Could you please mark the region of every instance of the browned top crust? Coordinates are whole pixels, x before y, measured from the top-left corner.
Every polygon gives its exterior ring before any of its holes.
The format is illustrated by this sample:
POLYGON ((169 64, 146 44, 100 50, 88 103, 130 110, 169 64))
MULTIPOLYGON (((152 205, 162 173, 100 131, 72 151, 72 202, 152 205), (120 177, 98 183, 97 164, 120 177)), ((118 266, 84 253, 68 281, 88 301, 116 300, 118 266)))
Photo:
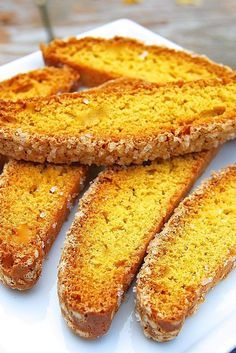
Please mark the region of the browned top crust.
POLYGON ((50 96, 51 95, 60 93, 73 91, 77 89, 79 84, 79 73, 72 69, 65 66, 61 68, 46 67, 41 69, 34 70, 26 73, 16 75, 11 78, 4 81, 0 82, 0 99, 13 101, 36 97, 50 96))
POLYGON ((147 45, 134 39, 121 37, 116 37, 109 39, 86 37, 81 39, 71 38, 64 40, 57 39, 47 45, 42 43, 41 48, 45 62, 49 65, 59 66, 63 64, 69 65, 80 72, 81 76, 81 80, 84 85, 93 86, 100 84, 108 80, 117 78, 122 76, 126 77, 143 79, 152 82, 167 82, 182 79, 186 81, 196 80, 202 78, 213 78, 227 76, 233 72, 230 68, 214 63, 204 56, 194 55, 183 51, 179 51, 165 47, 154 45, 147 45))
POLYGON ((83 92, 30 100, 15 103, 9 102, 0 102, 0 153, 8 155, 15 158, 41 162, 47 161, 57 163, 69 163, 77 161, 85 164, 110 165, 115 164, 128 165, 132 163, 140 164, 144 161, 173 156, 212 148, 227 140, 234 138, 236 133, 236 77, 222 79, 206 80, 185 83, 181 82, 164 84, 147 83, 137 80, 119 79, 116 83, 106 84, 99 88, 83 92))

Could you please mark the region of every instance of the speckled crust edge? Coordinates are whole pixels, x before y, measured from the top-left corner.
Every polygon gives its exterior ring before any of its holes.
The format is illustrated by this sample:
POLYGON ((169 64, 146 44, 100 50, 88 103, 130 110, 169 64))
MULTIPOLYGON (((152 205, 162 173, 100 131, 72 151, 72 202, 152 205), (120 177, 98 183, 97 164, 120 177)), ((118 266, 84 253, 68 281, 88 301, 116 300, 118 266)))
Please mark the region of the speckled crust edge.
POLYGON ((117 141, 111 138, 103 139, 104 138, 96 139, 89 135, 85 135, 78 138, 72 137, 68 138, 26 133, 18 129, 14 130, 10 130, 6 128, 0 128, 0 153, 18 160, 23 160, 43 163, 46 161, 51 163, 66 164, 70 164, 73 162, 79 162, 86 165, 103 165, 107 166, 115 164, 121 165, 140 164, 148 160, 154 160, 158 158, 165 159, 176 156, 194 152, 199 152, 203 150, 209 150, 218 146, 229 140, 236 138, 236 111, 235 115, 225 119, 224 121, 189 127, 189 131, 186 131, 186 127, 181 128, 177 131, 161 133, 143 138, 128 138, 117 141))
POLYGON ((72 67, 80 73, 81 77, 81 84, 90 87, 96 86, 112 79, 118 78, 120 76, 115 72, 111 72, 99 69, 99 70, 86 65, 79 64, 70 59, 70 57, 66 58, 62 58, 54 52, 54 48, 62 46, 63 47, 69 44, 75 44, 79 42, 82 47, 86 47, 91 44, 95 45, 102 42, 103 43, 112 44, 114 47, 126 45, 130 48, 138 47, 140 51, 146 52, 147 51, 151 51, 157 54, 164 53, 168 55, 183 57, 187 61, 191 61, 202 66, 207 68, 211 72, 215 72, 220 77, 232 74, 233 71, 229 67, 217 64, 205 56, 191 53, 187 51, 182 51, 169 48, 163 46, 151 45, 145 45, 143 42, 130 38, 116 36, 110 39, 87 37, 80 39, 74 37, 63 40, 57 39, 47 45, 42 43, 40 46, 45 63, 52 66, 60 66, 64 64, 72 67))
MULTIPOLYGON (((41 273, 43 262, 62 226, 70 210, 70 207, 74 202, 84 185, 87 173, 87 167, 78 167, 78 175, 73 186, 65 196, 60 208, 58 208, 56 216, 51 220, 45 233, 38 234, 37 238, 33 239, 28 247, 23 249, 6 242, 0 242, 0 281, 5 285, 13 289, 24 290, 32 288, 37 281, 41 273)), ((14 166, 17 162, 12 160, 7 162, 0 177, 1 186, 8 185, 8 180, 14 171, 14 166)))
MULTIPOLYGON (((84 220, 86 221, 86 214, 90 203, 93 202, 93 197, 101 186, 101 182, 103 179, 108 177, 113 178, 112 173, 122 167, 114 167, 104 171, 99 174, 81 200, 79 210, 76 214, 74 221, 66 237, 62 254, 59 266, 58 279, 58 293, 62 314, 66 322, 73 332, 85 338, 94 339, 106 334, 111 324, 113 318, 121 303, 126 291, 129 287, 131 282, 138 270, 142 262, 145 255, 146 248, 148 244, 145 243, 139 254, 139 259, 138 263, 132 264, 128 270, 123 283, 120 283, 119 290, 117 294, 117 299, 116 306, 111 308, 103 313, 97 312, 92 309, 85 312, 79 312, 74 309, 74 303, 70 303, 68 300, 68 287, 62 282, 70 265, 73 254, 78 246, 79 240, 76 234, 76 230, 80 223, 84 220)), ((196 163, 196 167, 191 177, 181 190, 173 197, 172 202, 166 212, 165 219, 153 227, 152 233, 155 234, 161 229, 165 221, 169 218, 173 211, 180 201, 186 194, 192 186, 195 181, 204 170, 215 155, 218 149, 215 149, 201 154, 201 158, 196 163)))
POLYGON ((146 336, 160 342, 168 341, 174 339, 179 333, 183 325, 186 318, 196 312, 199 306, 204 300, 207 293, 211 289, 220 281, 227 276, 230 271, 236 266, 236 256, 231 256, 223 263, 221 267, 216 269, 214 274, 211 278, 207 278, 198 289, 195 294, 193 301, 190 301, 187 309, 183 316, 175 319, 163 318, 158 318, 158 313, 152 306, 151 298, 149 294, 148 286, 142 284, 145 279, 147 282, 151 275, 151 265, 155 263, 155 259, 159 252, 159 248, 162 243, 162 239, 166 237, 171 237, 173 230, 181 228, 182 220, 187 216, 189 211, 195 204, 198 200, 208 195, 210 190, 223 178, 229 176, 232 172, 236 173, 236 163, 212 175, 212 177, 204 181, 201 186, 197 188, 197 190, 187 197, 179 205, 161 233, 157 234, 150 243, 148 249, 148 254, 144 260, 144 264, 139 272, 136 290, 136 316, 142 327, 146 336), (155 310, 155 317, 153 316, 155 310))

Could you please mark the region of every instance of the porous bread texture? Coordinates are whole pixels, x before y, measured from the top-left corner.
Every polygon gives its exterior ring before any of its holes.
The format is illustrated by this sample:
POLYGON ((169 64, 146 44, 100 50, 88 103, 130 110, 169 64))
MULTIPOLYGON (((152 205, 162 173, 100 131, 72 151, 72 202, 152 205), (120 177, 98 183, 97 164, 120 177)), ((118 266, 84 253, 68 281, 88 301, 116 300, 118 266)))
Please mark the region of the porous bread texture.
POLYGON ((164 223, 182 198, 217 151, 211 151, 179 157, 165 161, 156 161, 147 166, 129 167, 115 167, 102 171, 81 200, 79 210, 67 235, 59 267, 58 280, 58 292, 62 313, 69 327, 80 336, 93 339, 105 334, 109 329, 112 319, 120 304, 133 278, 142 262, 148 244, 156 232, 160 231, 164 223))
POLYGON ((13 101, 25 99, 35 97, 42 97, 60 93, 74 91, 79 87, 79 73, 72 69, 65 66, 61 68, 46 67, 28 72, 27 73, 19 74, 11 78, 4 81, 0 82, 0 99, 3 100, 13 101))
POLYGON ((0 280, 6 285, 12 288, 22 290, 31 288, 39 278, 42 268, 43 261, 68 214, 73 203, 84 183, 87 171, 86 167, 76 166, 60 166, 37 164, 26 162, 18 162, 12 160, 5 164, 3 171, 0 178, 0 280))
POLYGON ((189 81, 197 80, 202 78, 206 79, 226 76, 232 74, 232 70, 230 68, 217 64, 202 56, 193 55, 189 53, 154 45, 147 45, 133 39, 121 37, 116 37, 109 39, 86 37, 81 39, 71 38, 64 40, 57 39, 47 45, 42 43, 41 47, 42 53, 46 64, 55 66, 59 66, 65 64, 70 66, 77 70, 80 74, 82 84, 88 86, 95 86, 109 80, 121 77, 126 77, 145 80, 151 82, 168 82, 180 80, 189 81))
POLYGON ((170 83, 165 85, 153 84, 135 80, 119 79, 117 83, 106 84, 102 87, 82 92, 18 102, 0 102, 0 153, 19 159, 29 160, 38 162, 69 163, 78 161, 83 164, 109 165, 118 164, 122 165, 139 164, 145 161, 160 158, 166 159, 170 157, 213 148, 226 141, 236 136, 236 77, 231 79, 170 83))
POLYGON ((169 341, 177 336, 186 318, 194 312, 205 298, 206 293, 228 274, 236 264, 236 235, 235 230, 236 208, 236 164, 235 164, 215 174, 181 203, 161 233, 156 235, 154 240, 150 243, 144 265, 139 273, 136 291, 138 317, 146 335, 158 341, 169 341))

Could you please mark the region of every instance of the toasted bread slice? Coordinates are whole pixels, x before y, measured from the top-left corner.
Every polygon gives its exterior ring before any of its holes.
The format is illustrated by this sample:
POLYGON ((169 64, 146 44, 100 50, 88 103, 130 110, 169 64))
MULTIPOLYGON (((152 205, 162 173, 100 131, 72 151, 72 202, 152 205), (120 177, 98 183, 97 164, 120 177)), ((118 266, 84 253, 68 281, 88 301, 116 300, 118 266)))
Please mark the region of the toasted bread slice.
POLYGON ((41 48, 46 64, 57 66, 64 64, 71 66, 80 73, 82 84, 89 86, 95 86, 109 80, 121 77, 125 77, 145 80, 151 82, 164 82, 164 83, 181 79, 185 81, 191 81, 203 78, 207 79, 212 78, 221 77, 233 73, 230 69, 212 62, 205 57, 201 56, 192 55, 186 52, 178 51, 164 47, 146 45, 133 39, 127 38, 117 37, 109 39, 87 37, 82 39, 70 38, 65 41, 56 39, 48 45, 42 44, 41 48))
POLYGON ((148 244, 156 232, 160 231, 163 225, 179 202, 214 155, 215 151, 211 151, 179 157, 165 161, 155 161, 151 165, 123 168, 113 167, 102 172, 81 200, 79 211, 68 233, 59 267, 58 282, 58 291, 62 313, 69 327, 76 333, 87 338, 96 338, 106 333, 127 289, 142 262, 148 244))
POLYGON ((207 292, 229 273, 235 265, 236 256, 236 234, 235 230, 236 210, 236 165, 233 165, 214 175, 191 195, 185 199, 181 205, 177 208, 174 214, 161 233, 156 236, 149 246, 148 255, 138 277, 137 292, 137 305, 138 315, 146 335, 158 341, 167 341, 173 339, 179 332, 186 318, 194 312, 204 299, 207 292))
POLYGON ((76 90, 79 86, 79 73, 70 68, 66 67, 60 68, 48 67, 28 72, 23 74, 19 74, 7 80, 0 82, 0 99, 13 101, 27 98, 49 96, 55 94, 64 92, 68 92, 76 90))
POLYGON ((166 158, 191 152, 196 152, 206 149, 210 149, 236 136, 236 77, 232 79, 201 81, 185 83, 170 83, 166 85, 160 85, 125 79, 118 79, 117 84, 106 84, 99 88, 79 93, 61 95, 48 98, 34 99, 29 101, 0 103, 0 153, 19 159, 29 160, 37 162, 72 163, 77 161, 84 164, 111 165, 116 163, 121 165, 140 164, 144 161, 159 158, 166 158))
POLYGON ((0 279, 5 285, 22 290, 27 289, 32 287, 38 279, 42 269, 42 263, 62 225, 65 220, 70 208, 84 183, 86 172, 86 167, 76 166, 62 166, 48 165, 19 162, 11 160, 6 164, 0 177, 0 279))

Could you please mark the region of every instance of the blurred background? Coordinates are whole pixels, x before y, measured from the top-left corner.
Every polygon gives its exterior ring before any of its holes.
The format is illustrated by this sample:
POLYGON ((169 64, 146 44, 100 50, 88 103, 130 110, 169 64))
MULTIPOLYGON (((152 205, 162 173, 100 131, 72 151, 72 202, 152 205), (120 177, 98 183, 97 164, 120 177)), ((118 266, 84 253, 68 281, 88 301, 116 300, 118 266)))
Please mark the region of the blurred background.
POLYGON ((128 18, 137 22, 153 31, 162 35, 184 47, 199 53, 203 53, 217 61, 236 68, 236 0, 107 0, 0 0, 0 65, 37 50, 39 42, 47 41, 50 33, 46 32, 46 27, 51 23, 52 33, 55 37, 63 37, 75 35, 119 18, 128 18))

